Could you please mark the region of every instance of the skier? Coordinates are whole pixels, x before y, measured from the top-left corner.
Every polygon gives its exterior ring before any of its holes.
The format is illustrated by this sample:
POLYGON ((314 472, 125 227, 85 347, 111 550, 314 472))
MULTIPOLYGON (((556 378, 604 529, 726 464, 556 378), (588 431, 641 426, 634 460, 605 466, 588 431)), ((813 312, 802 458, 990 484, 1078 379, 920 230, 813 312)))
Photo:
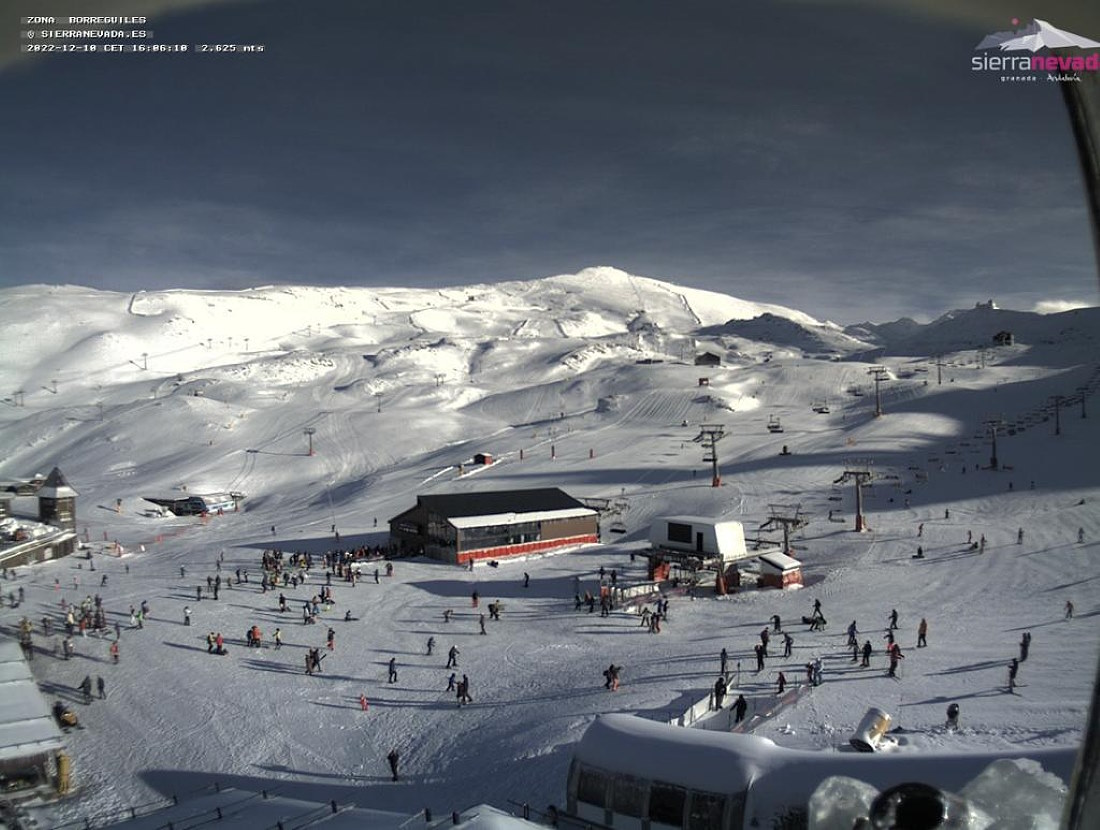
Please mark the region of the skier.
POLYGON ((334 650, 334 645, 335 631, 330 627, 327 632, 327 647, 330 651, 334 650))
POLYGON ((917 534, 918 538, 922 537, 923 535, 923 531, 924 525, 925 524, 921 523, 918 526, 918 532, 917 534))
POLYGON ((922 618, 918 627, 918 634, 917 647, 926 647, 927 643, 926 638, 928 627, 926 619, 922 618))
POLYGON ((767 652, 769 640, 769 631, 766 627, 761 630, 760 635, 763 656, 768 657, 768 652, 767 652))
POLYGON ((361 693, 359 697, 359 702, 361 711, 368 711, 369 706, 367 697, 366 697, 365 693, 361 693))
POLYGON ((472 702, 472 698, 469 693, 470 683, 468 676, 463 674, 461 683, 459 684, 463 702, 468 703, 472 702))
POLYGON ((765 654, 764 649, 762 645, 756 644, 754 648, 756 659, 758 672, 764 670, 765 654))
POLYGON ((890 630, 894 630, 898 628, 898 613, 896 608, 891 610, 889 626, 890 630))
POLYGON ((202 586, 196 586, 196 601, 201 602, 202 598, 202 586))
POLYGON ((456 673, 452 672, 448 679, 448 685, 445 691, 451 692, 456 690, 456 673))
POLYGON ((119 648, 117 640, 111 643, 109 650, 112 660, 114 664, 119 664, 119 648))
POLYGON ((389 671, 388 682, 391 683, 397 683, 396 657, 391 657, 388 666, 389 671))
POLYGON ((1017 535, 1017 544, 1022 545, 1024 537, 1024 531, 1022 527, 1019 527, 1017 535))
POLYGON ((892 677, 896 677, 896 672, 899 660, 904 658, 904 656, 901 652, 899 644, 894 643, 889 650, 890 665, 888 672, 888 676, 892 677))
POLYGON ((744 719, 747 708, 747 702, 742 694, 739 694, 732 707, 731 707, 735 712, 735 723, 741 723, 744 719))
POLYGON ((460 653, 456 646, 452 645, 448 652, 448 660, 445 668, 449 669, 458 667, 457 658, 460 653))
POLYGON ((854 619, 847 628, 848 640, 847 644, 850 646, 858 642, 856 636, 859 632, 858 631, 857 625, 854 619))
POLYGON ((870 667, 870 658, 873 650, 870 641, 866 640, 862 649, 862 658, 861 667, 870 667))
POLYGON ((393 749, 388 753, 387 758, 392 774, 392 779, 394 782, 398 781, 398 772, 399 754, 397 749, 393 749))
POLYGON ((97 676, 96 685, 99 699, 105 700, 106 696, 105 689, 105 682, 102 676, 97 676))
POLYGON ((92 703, 92 696, 91 692, 92 686, 92 681, 89 675, 86 676, 77 688, 83 693, 84 701, 86 705, 92 703))
POLYGON ((612 686, 612 683, 615 672, 615 666, 612 662, 608 669, 604 670, 603 674, 605 678, 605 689, 611 690, 612 686))
POLYGON ((435 641, 433 636, 429 636, 427 643, 427 656, 431 656, 435 645, 435 641))
POLYGON ((524 581, 523 585, 524 589, 529 587, 530 577, 528 573, 524 571, 524 581))
POLYGON ((282 634, 280 628, 276 628, 273 635, 274 645, 274 650, 280 650, 282 643, 282 634))
POLYGON ((820 686, 823 681, 823 672, 822 661, 820 656, 813 661, 812 665, 814 681, 813 685, 820 686))
POLYGON ((479 620, 480 630, 480 634, 483 635, 487 634, 485 626, 485 615, 480 613, 479 620))
POLYGON ((720 653, 720 674, 724 677, 728 678, 728 654, 727 650, 724 646, 720 653))
POLYGON ((1030 648, 1031 636, 1030 632, 1024 632, 1021 639, 1020 646, 1020 653, 1019 662, 1023 662, 1027 660, 1030 648))
POLYGON ((821 603, 820 599, 815 598, 813 606, 813 611, 811 616, 815 618, 818 617, 823 617, 823 613, 821 609, 821 603))
POLYGON ((1078 544, 1084 544, 1084 532, 1083 527, 1079 527, 1077 534, 1077 540, 1078 544))
POLYGON ((781 619, 779 614, 775 614, 771 616, 771 621, 773 624, 773 628, 774 632, 781 632, 781 619))
POLYGON ((788 633, 784 632, 784 658, 790 658, 793 646, 793 637, 788 633))
POLYGON ((1072 619, 1074 612, 1074 605, 1071 600, 1067 600, 1065 604, 1065 612, 1064 619, 1072 619))
POLYGON ((784 692, 786 684, 786 678, 784 673, 781 670, 778 675, 777 683, 778 683, 777 695, 781 696, 784 692))
POLYGON ((479 595, 477 590, 474 590, 471 594, 472 607, 477 608, 479 605, 479 595))
POLYGON ((727 684, 725 678, 720 676, 715 682, 714 691, 715 709, 721 709, 727 689, 727 684))
POLYGON ((189 606, 185 606, 184 610, 184 626, 191 626, 191 610, 189 606))
POLYGON ((1009 664, 1008 677, 1008 689, 1009 693, 1014 693, 1016 682, 1016 678, 1019 665, 1019 661, 1014 657, 1009 664))

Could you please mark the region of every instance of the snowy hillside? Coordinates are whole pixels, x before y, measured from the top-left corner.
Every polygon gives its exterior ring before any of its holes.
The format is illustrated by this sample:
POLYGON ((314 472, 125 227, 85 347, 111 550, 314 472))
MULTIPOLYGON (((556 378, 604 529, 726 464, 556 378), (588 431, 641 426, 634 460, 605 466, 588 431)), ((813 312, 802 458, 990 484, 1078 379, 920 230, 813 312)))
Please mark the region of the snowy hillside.
MULTIPOLYGON (((78 492, 78 528, 93 544, 95 573, 78 557, 21 569, 2 591, 26 590, 25 604, 0 611, 9 632, 24 614, 36 623, 36 644, 50 650, 39 621, 62 618, 59 603, 98 593, 122 629, 120 665, 109 663, 107 640, 78 638, 74 661, 43 655, 32 667, 48 696, 71 700, 83 675, 104 676, 108 699, 78 708, 85 729, 69 734, 79 795, 43 815, 56 824, 221 781, 245 786, 276 786, 284 796, 349 801, 378 809, 450 811, 481 802, 562 805, 570 748, 597 714, 618 710, 668 720, 708 694, 724 646, 739 669, 734 680, 756 714, 776 709, 776 672, 801 684, 807 660, 823 658, 826 682, 754 728, 782 745, 825 750, 843 744, 870 704, 883 707, 907 730, 907 749, 961 750, 1074 745, 1080 738, 1097 660, 1100 628, 1100 415, 1065 404, 1056 436, 1051 399, 1100 386, 1097 308, 1050 316, 976 309, 923 326, 866 326, 844 332, 799 312, 600 269, 542 280, 433 290, 269 287, 236 292, 165 291, 124 295, 66 286, 0 291, 0 480, 24 479, 58 465, 78 492), (289 589, 290 614, 258 586, 262 550, 320 551, 386 542, 386 522, 425 493, 558 486, 573 496, 610 499, 603 546, 467 572, 427 561, 397 561, 395 575, 351 588, 333 579, 336 606, 314 627, 296 611, 311 588, 289 589), (724 598, 672 594, 668 625, 650 635, 632 609, 604 618, 573 611, 574 579, 591 590, 601 566, 628 582, 642 580, 648 523, 662 513, 738 518, 753 539, 774 505, 800 505, 811 521, 795 542, 808 585, 801 591, 752 590, 724 598), (243 511, 208 519, 153 516, 143 497, 177 496, 186 493, 242 491, 243 511), (752 648, 773 613, 794 636, 794 652, 756 673, 752 648), (833 483, 851 468, 874 471, 866 497, 870 532, 853 533, 853 486, 833 483), (713 487, 697 437, 700 424, 722 424, 721 487, 713 487), (885 677, 882 631, 891 608, 900 613, 901 678, 885 677), (473 704, 457 709, 443 662, 452 643, 472 684, 473 704), (253 577, 214 601, 195 598, 225 551, 220 573, 253 577), (844 629, 853 618, 875 651, 870 670, 852 663, 844 629), (469 596, 474 589, 506 608, 483 637, 469 596), (250 625, 283 630, 284 648, 246 649, 242 634, 250 625), (1015 695, 1003 688, 1023 631, 1035 637, 1015 695), (315 678, 301 668, 306 648, 323 646, 330 624, 337 644, 315 678), (874 418, 874 389, 862 351, 887 368, 882 418, 874 418), (830 625, 812 633, 799 621, 819 598, 830 625), (1003 419, 995 472, 983 422, 1003 419), (619 692, 605 691, 601 671, 611 662, 625 666, 619 692), (951 700, 961 704, 963 730, 946 734, 943 711, 951 700), (129 631, 129 609, 147 600, 152 610, 144 629, 129 631), (397 746, 404 780, 390 784, 384 756, 397 746), (976 353, 1001 328, 1013 331, 1016 344, 976 353), (723 357, 722 367, 695 367, 692 356, 705 348, 723 357), (230 654, 208 655, 207 632, 222 631, 230 654), (929 620, 929 648, 914 648, 920 618, 929 620), (472 473, 468 463, 477 451, 498 462, 472 473), (968 549, 967 535, 988 540, 984 552, 968 549), (127 555, 115 559, 103 540, 119 541, 127 555), (399 682, 385 682, 390 658, 399 665, 399 682), (930 355, 944 355, 939 384, 930 355), (817 360, 825 346, 843 360, 817 360)), ((33 500, 16 498, 14 512, 32 513, 33 500)))
POLYGON ((993 336, 1002 331, 1010 332, 1016 340, 1034 346, 1054 346, 1058 348, 1073 342, 1093 342, 1100 323, 1100 309, 1093 307, 1046 315, 992 308, 982 304, 974 308, 948 312, 925 326, 906 319, 880 325, 865 323, 844 328, 845 334, 874 344, 888 356, 917 356, 949 351, 971 350, 991 346, 993 336))

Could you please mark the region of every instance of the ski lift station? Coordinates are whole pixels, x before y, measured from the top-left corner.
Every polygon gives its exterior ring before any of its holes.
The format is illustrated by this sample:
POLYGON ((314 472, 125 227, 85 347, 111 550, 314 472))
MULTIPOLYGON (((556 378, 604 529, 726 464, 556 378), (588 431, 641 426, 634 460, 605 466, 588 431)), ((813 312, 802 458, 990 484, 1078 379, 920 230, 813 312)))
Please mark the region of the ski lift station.
POLYGON ((751 557, 746 548, 743 527, 739 521, 693 516, 667 516, 654 519, 650 529, 650 542, 657 550, 696 554, 706 558, 720 558, 724 564, 751 557))

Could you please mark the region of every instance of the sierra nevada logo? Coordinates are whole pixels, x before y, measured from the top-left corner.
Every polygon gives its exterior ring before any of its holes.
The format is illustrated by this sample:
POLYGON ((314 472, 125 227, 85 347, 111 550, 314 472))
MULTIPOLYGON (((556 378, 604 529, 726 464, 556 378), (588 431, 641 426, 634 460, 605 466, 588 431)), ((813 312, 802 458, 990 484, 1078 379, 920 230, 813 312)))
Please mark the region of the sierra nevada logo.
MULTIPOLYGON (((1001 81, 1038 81, 1036 72, 1057 73, 1047 75, 1047 81, 1080 81, 1080 76, 1071 73, 1100 70, 1100 52, 1094 50, 1089 54, 1066 54, 1067 49, 1087 50, 1100 48, 1100 42, 1058 28, 1044 20, 1036 19, 1020 30, 993 33, 983 38, 974 49, 982 54, 971 57, 971 71, 990 71, 1002 73, 1001 81), (1030 55, 987 54, 992 50, 1000 52, 1030 52, 1030 55), (1059 54, 1035 54, 1043 50, 1060 50, 1059 54)), ((1020 21, 1013 19, 1013 26, 1020 21)))

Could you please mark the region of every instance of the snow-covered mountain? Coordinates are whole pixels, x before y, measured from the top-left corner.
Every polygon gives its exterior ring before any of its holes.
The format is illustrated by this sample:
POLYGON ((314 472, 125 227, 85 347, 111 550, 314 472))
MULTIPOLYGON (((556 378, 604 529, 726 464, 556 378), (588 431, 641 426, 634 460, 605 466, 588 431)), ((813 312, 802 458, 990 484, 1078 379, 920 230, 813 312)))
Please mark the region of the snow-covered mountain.
POLYGON ((988 348, 994 345, 994 337, 1001 332, 1011 333, 1015 342, 1037 347, 1051 347, 1056 350, 1070 343, 1100 343, 1100 308, 1094 307, 1077 309, 1048 315, 1000 309, 983 303, 973 308, 949 311, 928 324, 919 324, 909 318, 883 324, 863 323, 845 327, 845 334, 874 345, 881 354, 897 356, 929 355, 946 352, 988 348))
MULTIPOLYGON (((75 557, 21 569, 3 591, 26 590, 24 605, 0 609, 0 624, 11 631, 22 616, 60 619, 60 605, 98 592, 122 632, 120 665, 110 664, 105 641, 77 638, 78 659, 33 661, 43 690, 65 700, 86 673, 107 678, 108 699, 79 709, 85 729, 68 735, 79 794, 42 815, 45 826, 102 814, 220 780, 243 789, 413 813, 428 805, 440 816, 475 803, 561 805, 572 745, 600 712, 623 711, 668 720, 705 697, 715 681, 720 648, 729 649, 734 683, 760 717, 752 729, 782 745, 831 750, 843 744, 869 705, 885 707, 906 730, 901 751, 1074 745, 1080 738, 1100 644, 1100 509, 1098 419, 1078 416, 1078 391, 1099 389, 1096 308, 1044 316, 984 308, 951 313, 926 326, 907 321, 840 329, 802 313, 599 268, 540 280, 433 290, 289 287, 126 294, 43 286, 0 291, 0 480, 24 479, 58 465, 78 494, 78 529, 91 543, 96 574, 75 557), (305 626, 257 584, 261 550, 307 551, 386 543, 386 522, 425 494, 554 486, 608 504, 603 546, 467 572, 428 561, 399 560, 393 577, 351 588, 333 579, 336 604, 319 626, 305 626), (678 589, 660 636, 646 632, 632 608, 604 618, 574 611, 573 593, 595 588, 601 566, 625 583, 644 582, 647 527, 660 514, 737 518, 764 547, 779 537, 759 527, 782 505, 798 506, 810 522, 794 541, 808 587, 802 591, 751 590, 718 599, 702 584, 695 601, 678 589), (212 518, 155 516, 143 498, 180 494, 242 491, 243 511, 212 518), (752 649, 773 613, 796 638, 792 658, 775 657, 757 674, 752 649), (441 660, 424 652, 430 636, 442 653, 456 644, 475 703, 457 709, 441 660), (791 704, 775 699, 776 671, 796 685, 815 656, 824 660, 826 683, 791 704), (885 677, 881 632, 893 607, 901 617, 902 678, 885 677), (857 467, 876 476, 864 493, 870 532, 853 533, 853 487, 835 481, 857 467), (1017 695, 1004 689, 1006 667, 1025 629, 1035 635, 1017 695), (876 649, 872 670, 853 665, 844 630, 852 619, 876 649), (722 424, 717 488, 697 438, 702 424, 722 424), (219 569, 252 576, 214 602, 195 594, 219 569), (251 625, 283 629, 283 649, 246 649, 240 634, 251 625), (337 637, 320 676, 307 677, 300 666, 306 648, 323 647, 330 624, 337 637), (480 636, 473 592, 503 601, 505 613, 480 636), (870 360, 886 367, 881 418, 874 418, 870 360), (821 598, 830 625, 812 633, 797 621, 821 598), (1003 419, 997 471, 989 469, 988 419, 1003 419), (128 630, 129 608, 145 599, 153 611, 143 630, 128 630), (609 662, 624 666, 622 688, 612 695, 599 675, 609 662), (963 707, 961 732, 943 731, 944 708, 953 700, 963 707), (211 630, 226 634, 229 655, 208 655, 203 638, 211 630), (390 785, 384 757, 398 747, 404 780, 390 785), (1015 345, 976 354, 1002 328, 1014 332, 1015 345), (930 622, 929 648, 912 649, 920 618, 930 622), (722 366, 693 365, 702 349, 723 354, 722 366), (950 352, 940 384, 927 358, 950 352), (400 682, 385 682, 389 658, 399 661, 400 682), (468 462, 483 451, 496 463, 475 469, 468 462), (988 539, 984 554, 967 546, 967 537, 988 539), (1055 437, 1052 395, 1063 398, 1055 437), (109 555, 116 539, 128 555, 109 555)), ((315 588, 284 589, 295 608, 315 588)), ((13 512, 29 514, 31 503, 15 497, 13 512)))
POLYGON ((997 32, 987 36, 975 47, 975 51, 996 48, 1002 51, 1027 51, 1036 52, 1043 48, 1075 47, 1080 48, 1093 48, 1100 47, 1100 42, 1057 28, 1045 20, 1035 19, 1021 30, 997 32))

